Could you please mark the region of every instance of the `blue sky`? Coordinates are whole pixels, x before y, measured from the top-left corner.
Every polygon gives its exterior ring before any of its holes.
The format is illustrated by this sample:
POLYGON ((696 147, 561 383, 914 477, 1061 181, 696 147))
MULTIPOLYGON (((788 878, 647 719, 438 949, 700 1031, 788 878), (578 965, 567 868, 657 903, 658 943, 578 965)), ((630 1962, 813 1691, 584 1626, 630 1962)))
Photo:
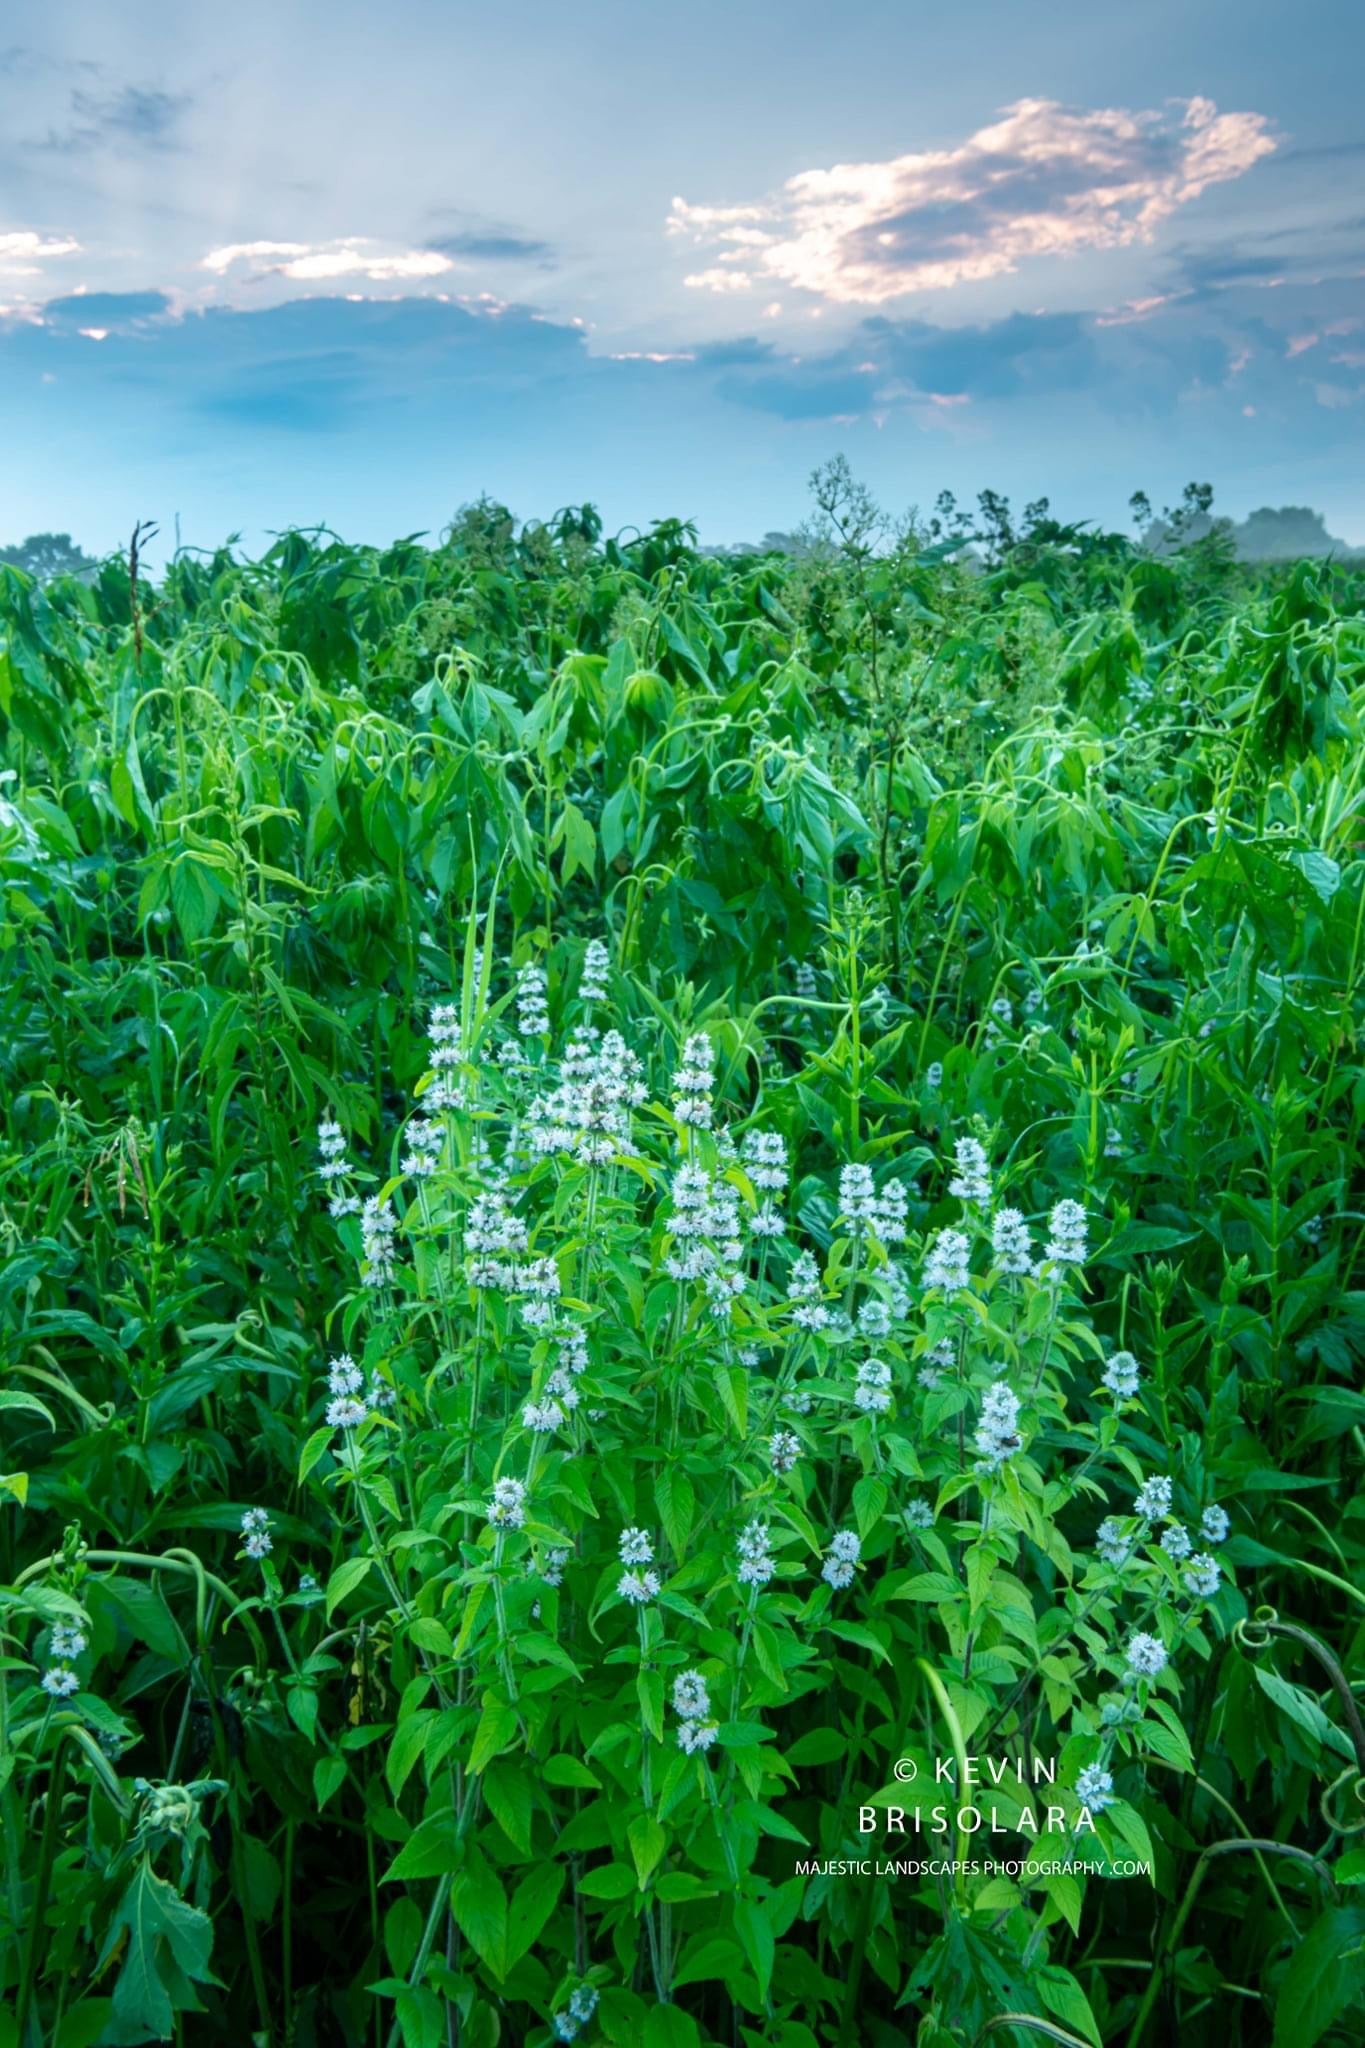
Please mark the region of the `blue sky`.
POLYGON ((380 10, 344 1, 114 9, 61 0, 11 19, 13 42, 0 50, 0 420, 6 453, 4 539, 55 526, 103 548, 145 515, 198 544, 322 520, 359 539, 440 528, 459 504, 486 490, 526 517, 592 497, 613 527, 678 513, 721 542, 796 523, 812 466, 841 449, 892 511, 989 486, 1077 515, 1120 520, 1132 489, 1172 500, 1191 476, 1214 481, 1222 510, 1308 501, 1348 540, 1365 544, 1365 118, 1359 93, 1365 12, 1340 0, 1145 0, 1140 8, 983 0, 953 16, 911 0, 838 10, 806 0, 651 9, 608 0, 494 9, 406 0, 380 10))

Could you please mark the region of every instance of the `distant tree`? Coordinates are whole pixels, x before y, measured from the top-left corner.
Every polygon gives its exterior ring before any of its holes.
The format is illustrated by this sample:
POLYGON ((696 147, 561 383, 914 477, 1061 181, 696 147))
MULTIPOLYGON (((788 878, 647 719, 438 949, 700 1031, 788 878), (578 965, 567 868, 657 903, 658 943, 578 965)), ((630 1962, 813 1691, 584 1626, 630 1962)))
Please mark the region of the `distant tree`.
POLYGON ((999 563, 1015 544, 1016 537, 1008 498, 989 488, 978 493, 979 522, 982 537, 986 542, 989 560, 994 564, 999 563))
POLYGON ((99 563, 74 543, 69 533, 43 533, 30 536, 16 546, 0 547, 0 562, 20 569, 44 584, 62 575, 71 575, 87 580, 93 578, 99 563))
POLYGON ((810 487, 818 511, 811 536, 814 541, 834 544, 855 563, 867 560, 885 529, 885 518, 867 486, 855 478, 846 457, 839 454, 811 472, 810 487))

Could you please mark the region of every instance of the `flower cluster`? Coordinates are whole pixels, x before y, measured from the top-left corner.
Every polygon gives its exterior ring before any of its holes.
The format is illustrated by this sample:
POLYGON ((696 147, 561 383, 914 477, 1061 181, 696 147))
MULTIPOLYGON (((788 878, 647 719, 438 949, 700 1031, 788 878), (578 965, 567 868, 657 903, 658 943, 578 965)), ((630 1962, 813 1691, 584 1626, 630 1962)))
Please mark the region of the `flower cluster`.
POLYGON ((892 1376, 890 1366, 878 1358, 869 1358, 858 1364, 853 1399, 855 1406, 864 1412, 872 1414, 884 1414, 890 1409, 892 1398, 890 1391, 892 1376))
POLYGON ((985 1208, 990 1204, 992 1190, 989 1164, 984 1148, 978 1140, 970 1136, 963 1136, 957 1140, 954 1151, 955 1171, 949 1183, 949 1193, 962 1202, 985 1208))
POLYGON ((1135 1398, 1140 1382, 1140 1368, 1137 1360, 1130 1351, 1120 1350, 1111 1356, 1102 1372, 1102 1384, 1119 1402, 1135 1398))
POLYGON ((406 1175, 417 1179, 429 1178, 437 1172, 444 1143, 444 1133, 438 1124, 423 1116, 410 1120, 405 1134, 408 1148, 401 1161, 401 1170, 406 1175))
POLYGON ((368 1404, 361 1394, 365 1376, 350 1354, 343 1353, 329 1363, 327 1378, 329 1391, 332 1397, 326 1408, 325 1417, 328 1427, 348 1430, 358 1427, 369 1411, 368 1404))
POLYGON ((1021 1448, 1022 1440, 1019 1430, 1020 1400, 1004 1381, 997 1381, 985 1391, 975 1442, 981 1458, 978 1470, 995 1473, 1021 1448))
POLYGON ((605 1001, 608 994, 608 977, 610 970, 610 952, 601 940, 591 939, 586 946, 578 991, 579 999, 586 1004, 605 1001))
POLYGON ((855 1576, 855 1569, 861 1553, 861 1540, 853 1530, 840 1530, 835 1533, 825 1555, 821 1576, 834 1590, 843 1590, 851 1584, 855 1576))
POLYGON ((345 1136, 339 1123, 331 1119, 325 1119, 318 1124, 319 1177, 330 1191, 329 1213, 335 1219, 358 1213, 361 1205, 359 1197, 342 1186, 353 1174, 354 1170, 347 1154, 345 1136))
POLYGON ((1004 1207, 997 1211, 992 1222, 992 1248, 996 1263, 1004 1274, 1012 1276, 1032 1276, 1035 1272, 1030 1232, 1022 1213, 1015 1207, 1004 1207))
POLYGON ((527 961, 518 971, 514 991, 517 1013, 518 1031, 523 1038, 541 1037, 549 1032, 550 1022, 547 1001, 547 985, 545 973, 536 963, 527 961))
POLYGON ((939 1231, 929 1247, 924 1266, 924 1285, 928 1289, 950 1294, 966 1290, 970 1284, 970 1242, 963 1232, 950 1228, 939 1231))
POLYGON ((1065 1199, 1053 1205, 1049 1217, 1049 1236, 1044 1248, 1044 1258, 1059 1267, 1084 1265, 1087 1254, 1087 1218, 1085 1208, 1073 1200, 1065 1199))
POLYGON ((798 1461, 801 1449, 800 1440, 792 1431, 780 1429, 772 1433, 769 1442, 770 1463, 774 1472, 781 1474, 791 1471, 798 1461))
POLYGON ((527 1490, 522 1481, 509 1476, 497 1479, 494 1484, 491 1497, 486 1510, 488 1523, 497 1529, 522 1527, 526 1518, 525 1506, 527 1490))
POLYGON ((734 1301, 744 1290, 738 1192, 730 1183, 717 1179, 701 1167, 686 1164, 676 1169, 671 1186, 672 1214, 669 1227, 672 1244, 664 1262, 667 1273, 678 1281, 697 1281, 704 1285, 713 1315, 722 1318, 729 1316, 734 1301))
POLYGON ((596 2011, 599 2000, 597 1990, 587 1983, 576 1987, 571 1994, 566 2008, 554 2016, 553 2025, 556 2038, 562 2042, 573 2042, 580 2031, 590 2023, 596 2011))
POLYGON ((1084 1767, 1078 1774, 1075 1788, 1078 1799, 1083 1807, 1092 1814, 1103 1811, 1113 1803, 1113 1775, 1101 1766, 1096 1764, 1084 1767))
POLYGON ((674 1116, 681 1125, 697 1129, 710 1129, 713 1122, 714 1065, 715 1057, 711 1039, 704 1033, 697 1033, 686 1038, 680 1063, 673 1076, 674 1116))
POLYGON ((787 1292, 794 1324, 799 1328, 812 1332, 827 1329, 832 1319, 831 1312, 824 1300, 820 1273, 812 1256, 803 1251, 794 1260, 790 1271, 787 1292))
POLYGON ((673 1706, 680 1722, 677 1734, 678 1745, 687 1755, 708 1749, 717 1737, 718 1728, 712 1720, 709 1693, 705 1680, 699 1672, 688 1670, 678 1675, 673 1684, 673 1706))
POLYGON ((247 1556, 259 1561, 269 1555, 273 1547, 270 1531, 271 1524, 268 1512, 261 1507, 252 1507, 244 1511, 240 1525, 243 1538, 243 1548, 247 1556))
POLYGON ((839 1180, 839 1204, 837 1220, 853 1238, 874 1238, 882 1245, 903 1242, 907 1230, 908 1196, 902 1183, 895 1179, 889 1180, 879 1194, 876 1190, 870 1168, 859 1162, 849 1162, 841 1170, 839 1180))
POLYGON ((424 1098, 427 1107, 436 1110, 455 1110, 464 1107, 466 1099, 464 1087, 457 1070, 463 1058, 458 1010, 451 1003, 433 1007, 428 1024, 430 1064, 435 1077, 424 1098))
MULTIPOLYGON (((661 1589, 661 1581, 655 1569, 627 1569, 618 1580, 617 1592, 621 1598, 635 1605, 642 1605, 656 1597, 661 1589)), ((627 1567, 650 1567, 654 1558, 654 1547, 646 1532, 636 1527, 630 1527, 623 1531, 619 1543, 619 1558, 627 1567)))
POLYGON ((769 1530, 761 1519, 753 1519, 741 1532, 737 1540, 737 1548, 740 1560, 736 1575, 740 1583, 758 1588, 767 1584, 776 1572, 776 1561, 771 1552, 769 1530))
POLYGON ((376 1197, 370 1197, 364 1202, 361 1212, 362 1278, 366 1286, 376 1288, 390 1284, 394 1278, 396 1222, 389 1202, 376 1197))
POLYGON ((640 1060, 616 1030, 600 1036, 592 1025, 579 1025, 571 1036, 560 1064, 558 1087, 533 1099, 527 1114, 528 1135, 533 1153, 543 1156, 561 1152, 589 1164, 603 1165, 631 1145, 630 1111, 648 1098, 640 1060))

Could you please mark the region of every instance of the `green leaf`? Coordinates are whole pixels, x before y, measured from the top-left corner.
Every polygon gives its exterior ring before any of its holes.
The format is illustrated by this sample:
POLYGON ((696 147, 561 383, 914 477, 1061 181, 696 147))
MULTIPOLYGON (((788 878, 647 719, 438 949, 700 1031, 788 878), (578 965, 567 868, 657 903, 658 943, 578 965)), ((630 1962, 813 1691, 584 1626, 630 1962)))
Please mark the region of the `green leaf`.
POLYGON ((579 1893, 590 1898, 609 1900, 620 1900, 638 1889, 637 1872, 625 1864, 614 1862, 588 1871, 580 1877, 577 1887, 579 1893))
POLYGON ((451 1892, 451 1907, 458 1925, 475 1952, 499 1981, 506 1974, 508 1921, 507 1901, 499 1875, 477 1851, 472 1851, 465 1867, 456 1878, 451 1892))
POLYGON ((847 1747, 847 1738, 835 1728, 819 1727, 808 1731, 797 1739, 784 1753, 788 1762, 797 1767, 816 1766, 840 1760, 844 1757, 847 1747))
POLYGON ((464 1860, 462 1843, 459 1838, 456 1817, 452 1811, 427 1817, 418 1825, 384 1874, 384 1882, 415 1881, 453 1873, 461 1868, 464 1860))
POLYGON ((1284 1679, 1267 1667, 1257 1663, 1253 1668, 1257 1682, 1270 1699, 1317 1744, 1334 1749, 1349 1761, 1354 1762, 1354 1750, 1349 1737, 1327 1714, 1312 1694, 1284 1679))
POLYGON ((529 1856, 531 1848, 532 1793, 524 1762, 520 1759, 495 1759, 483 1771, 483 1795, 492 1815, 514 1846, 524 1855, 529 1856))
POLYGON ((114 2032, 105 2038, 125 2042, 169 2038, 175 2029, 174 2013, 204 2010, 193 1990, 194 1984, 215 1982, 208 1967, 213 1941, 212 1921, 187 1903, 170 1883, 155 1875, 148 1857, 143 1857, 109 1924, 100 1966, 106 1965, 122 1945, 124 1931, 128 1941, 112 1998, 114 2032))
POLYGON ((642 2048, 697 2048, 700 2039, 695 2021, 676 2004, 661 2005, 655 2004, 648 2012, 645 2022, 642 2048))
POLYGON ((556 1787, 600 1789, 600 1780, 579 1760, 567 1754, 560 1753, 551 1756, 544 1761, 540 1773, 545 1783, 556 1787))
POLYGON ((695 1517, 696 1498, 693 1486, 685 1471, 678 1465, 662 1468, 656 1484, 656 1498, 661 1524, 675 1558, 682 1561, 695 1517))
POLYGON ((1352 1905, 1328 1909, 1294 1948, 1286 1973, 1281 1981, 1275 2009, 1274 2048, 1312 2048, 1349 2007, 1365 1998, 1365 1966, 1362 1961, 1362 1944, 1365 1940, 1365 1907, 1352 1905))
POLYGON ((116 1575, 101 1579, 91 1586, 86 1599, 94 1606, 103 1598, 112 1603, 131 1632, 157 1655, 183 1666, 187 1651, 185 1641, 160 1592, 153 1586, 141 1580, 116 1575))
POLYGON ((0 1390, 0 1410, 21 1410, 37 1414, 54 1431, 57 1425, 51 1412, 43 1402, 27 1392, 11 1390, 0 1390))
POLYGON ((887 1598, 936 1603, 955 1599, 961 1595, 962 1588, 958 1581, 944 1573, 930 1572, 917 1574, 901 1583, 887 1598))
POLYGON ((336 1432, 328 1426, 313 1432, 307 1440, 300 1457, 298 1480, 300 1486, 334 1442, 336 1432))
POLYGON ((508 1908, 506 1942, 506 1967, 509 1972, 537 1941, 555 1907, 563 1882, 563 1866, 548 1858, 534 1867, 520 1883, 508 1908))
POLYGON ((775 1937, 767 1912, 762 1904, 744 1895, 737 1895, 732 1902, 732 1914, 735 1931, 757 1979, 761 1998, 766 2001, 771 1983, 775 1954, 775 1937))
POLYGON ((374 1559, 366 1556, 347 1560, 333 1571, 328 1582, 326 1597, 326 1613, 329 1620, 338 1605, 368 1577, 374 1559))
POLYGON ((852 1500, 859 1535, 863 1540, 885 1513, 889 1492, 886 1482, 877 1475, 866 1475, 857 1481, 853 1489, 852 1500))
POLYGON ((640 1889, 644 1890, 651 1874, 663 1856, 667 1845, 667 1837, 663 1828, 650 1814, 641 1814, 632 1819, 627 1830, 627 1837, 635 1864, 640 1889))
POLYGON ((491 1760, 511 1744, 519 1733, 517 1711, 499 1696, 490 1692, 484 1695, 480 1717, 476 1730, 467 1768, 471 1775, 478 1775, 491 1760))
POLYGON ((323 1757, 314 1765, 313 1780, 315 1799, 319 1810, 323 1809, 345 1781, 347 1774, 347 1766, 345 1760, 339 1757, 323 1757))
POLYGON ((744 1437, 747 1427, 748 1375, 742 1368, 717 1364, 714 1369, 713 1380, 727 1414, 737 1434, 744 1437))
POLYGON ((1060 1966, 1048 1964, 1038 1969, 1034 1982, 1045 2007, 1067 2026, 1094 2044, 1094 2048, 1104 2048, 1104 2044, 1088 2000, 1081 1986, 1071 1973, 1060 1966))
POLYGON ((637 1690, 642 1720, 645 1726, 656 1741, 662 1741, 664 1733, 664 1696, 665 1686, 663 1674, 659 1670, 643 1669, 637 1675, 637 1690))

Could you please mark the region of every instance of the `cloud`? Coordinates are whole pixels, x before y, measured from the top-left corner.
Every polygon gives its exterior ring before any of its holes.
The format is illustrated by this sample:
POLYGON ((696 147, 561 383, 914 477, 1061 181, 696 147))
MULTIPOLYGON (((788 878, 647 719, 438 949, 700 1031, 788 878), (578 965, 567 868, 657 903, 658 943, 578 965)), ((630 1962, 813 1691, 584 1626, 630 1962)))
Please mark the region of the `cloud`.
POLYGON ((82 292, 47 301, 41 311, 41 323, 58 332, 69 331, 88 333, 98 327, 102 337, 110 332, 133 333, 145 330, 148 323, 162 318, 171 311, 172 300, 161 291, 149 290, 127 293, 82 292))
POLYGON ((80 253, 81 245, 71 236, 46 236, 32 229, 0 233, 0 273, 27 276, 39 274, 39 267, 44 260, 80 253))
POLYGON ((712 267, 699 272, 686 275, 683 282, 687 288, 702 289, 718 294, 750 289, 754 280, 746 273, 739 270, 725 270, 719 267, 712 267))
POLYGON ((816 356, 780 356, 771 346, 750 340, 714 345, 696 351, 699 365, 726 370, 716 389, 730 401, 794 421, 824 419, 843 421, 880 418, 895 410, 950 410, 978 403, 1027 396, 1083 393, 1097 380, 1099 360, 1088 317, 1079 314, 1015 315, 984 325, 953 328, 877 315, 861 321, 846 344, 816 356))
POLYGON ((938 291, 1016 271, 1028 259, 1148 242, 1162 223, 1210 187, 1239 177, 1278 146, 1260 113, 1219 113, 1211 101, 1198 97, 1157 111, 1071 110, 1051 100, 1021 100, 954 148, 801 172, 767 200, 715 207, 674 199, 668 230, 717 260, 684 279, 694 289, 733 291, 778 280, 842 304, 881 304, 912 292, 938 291))
POLYGON ((207 253, 200 266, 222 277, 231 271, 254 277, 281 277, 298 282, 316 282, 355 278, 374 282, 417 281, 449 273, 454 268, 451 257, 436 248, 387 250, 366 237, 346 237, 315 244, 263 240, 225 245, 207 253))
POLYGON ((77 87, 70 95, 70 123, 63 131, 52 129, 35 147, 61 153, 81 153, 105 146, 131 146, 164 151, 178 147, 175 131, 182 113, 193 103, 189 94, 173 94, 156 87, 127 84, 100 93, 77 87))
POLYGON ((430 249, 453 258, 477 261, 528 261, 544 265, 554 260, 554 250, 548 242, 510 234, 470 231, 434 237, 425 245, 430 249))

